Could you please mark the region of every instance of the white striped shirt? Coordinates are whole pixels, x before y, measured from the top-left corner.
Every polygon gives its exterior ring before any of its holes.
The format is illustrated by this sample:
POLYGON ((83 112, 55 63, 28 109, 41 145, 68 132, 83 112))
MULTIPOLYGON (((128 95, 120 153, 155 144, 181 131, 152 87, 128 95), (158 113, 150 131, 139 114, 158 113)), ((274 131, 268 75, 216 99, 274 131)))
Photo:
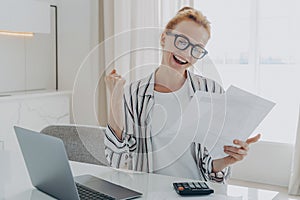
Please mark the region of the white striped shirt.
MULTIPOLYGON (((153 172, 153 162, 151 128, 151 119, 152 109, 155 103, 154 88, 154 72, 150 76, 132 83, 124 89, 124 104, 125 124, 121 140, 117 137, 112 128, 108 124, 106 131, 106 136, 104 141, 105 145, 105 154, 108 161, 112 167, 129 169, 131 170, 147 172, 153 172)), ((191 145, 194 150, 192 153, 203 181, 207 181, 208 180, 216 182, 225 183, 225 180, 229 177, 230 173, 229 167, 217 173, 212 173, 212 158, 205 147, 198 143, 193 142, 191 145)), ((220 85, 214 81, 201 76, 196 75, 187 70, 187 78, 189 95, 191 99, 197 90, 215 93, 223 93, 224 91, 220 85)))

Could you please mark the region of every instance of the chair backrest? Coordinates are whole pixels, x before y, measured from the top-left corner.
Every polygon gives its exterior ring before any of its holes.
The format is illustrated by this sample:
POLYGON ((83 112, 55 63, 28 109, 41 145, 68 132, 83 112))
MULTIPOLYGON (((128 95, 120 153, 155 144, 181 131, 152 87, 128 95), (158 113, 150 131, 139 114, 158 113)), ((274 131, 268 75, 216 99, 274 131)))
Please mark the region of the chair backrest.
POLYGON ((105 156, 104 150, 104 146, 105 128, 103 127, 96 127, 76 125, 51 125, 41 130, 41 133, 49 135, 60 138, 64 143, 69 160, 74 161, 86 163, 109 166, 105 156))

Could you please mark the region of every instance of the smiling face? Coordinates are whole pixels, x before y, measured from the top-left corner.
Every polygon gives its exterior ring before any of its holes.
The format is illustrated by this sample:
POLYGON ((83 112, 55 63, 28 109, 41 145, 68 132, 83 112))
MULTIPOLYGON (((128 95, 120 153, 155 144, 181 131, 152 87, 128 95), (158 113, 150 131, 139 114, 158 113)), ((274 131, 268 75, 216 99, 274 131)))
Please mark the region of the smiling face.
POLYGON ((190 45, 187 49, 183 50, 176 48, 174 44, 175 36, 173 35, 168 35, 166 31, 172 31, 172 33, 185 36, 189 40, 191 44, 195 45, 197 44, 204 48, 207 43, 209 39, 209 34, 207 30, 202 26, 191 20, 185 20, 178 23, 173 30, 166 30, 162 33, 161 40, 161 44, 163 48, 163 52, 162 65, 166 65, 178 71, 184 71, 198 60, 191 55, 191 51, 192 45, 190 45))

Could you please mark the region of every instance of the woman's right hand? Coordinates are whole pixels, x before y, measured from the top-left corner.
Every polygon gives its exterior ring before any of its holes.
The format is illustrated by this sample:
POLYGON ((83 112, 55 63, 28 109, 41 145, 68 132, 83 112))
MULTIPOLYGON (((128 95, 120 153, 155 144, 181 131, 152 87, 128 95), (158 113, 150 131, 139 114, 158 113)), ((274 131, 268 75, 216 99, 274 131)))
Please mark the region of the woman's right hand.
POLYGON ((123 102, 124 86, 126 81, 123 77, 118 74, 117 73, 115 69, 114 69, 105 77, 105 81, 107 86, 110 93, 110 105, 108 123, 114 131, 120 140, 122 139, 122 133, 124 125, 124 122, 123 115, 124 117, 123 102))
POLYGON ((111 97, 117 98, 118 97, 123 98, 124 90, 124 86, 126 81, 122 76, 117 73, 115 69, 114 69, 105 77, 105 81, 110 93, 111 97))

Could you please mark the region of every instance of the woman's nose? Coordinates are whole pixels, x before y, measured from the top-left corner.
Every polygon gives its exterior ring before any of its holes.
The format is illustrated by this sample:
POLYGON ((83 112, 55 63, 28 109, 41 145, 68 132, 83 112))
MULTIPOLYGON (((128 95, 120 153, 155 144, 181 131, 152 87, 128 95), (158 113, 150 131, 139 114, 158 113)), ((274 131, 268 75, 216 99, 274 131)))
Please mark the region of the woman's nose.
POLYGON ((187 49, 183 50, 182 51, 182 56, 183 56, 190 61, 191 61, 192 57, 191 54, 191 50, 192 46, 190 45, 187 49))

